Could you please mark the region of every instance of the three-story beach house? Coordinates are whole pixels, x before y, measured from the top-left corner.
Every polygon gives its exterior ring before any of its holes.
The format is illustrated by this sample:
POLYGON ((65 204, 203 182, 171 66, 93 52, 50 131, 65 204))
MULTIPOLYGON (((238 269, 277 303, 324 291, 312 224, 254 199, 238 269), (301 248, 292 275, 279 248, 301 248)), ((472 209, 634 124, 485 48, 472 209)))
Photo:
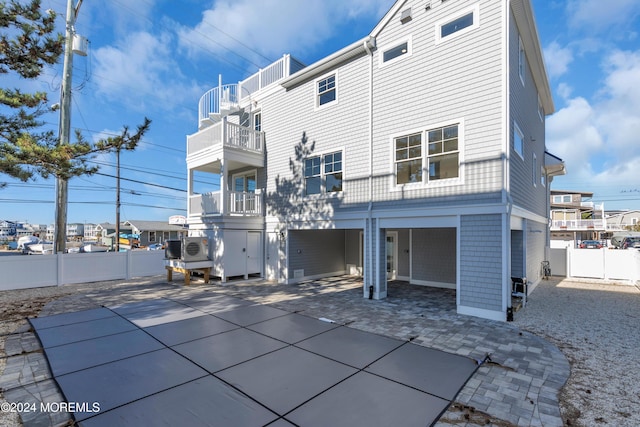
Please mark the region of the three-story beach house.
POLYGON ((562 161, 545 151, 545 117, 555 111, 530 0, 398 0, 373 30, 358 41, 307 67, 288 55, 238 84, 218 85, 201 98, 199 108, 199 131, 187 137, 187 165, 189 174, 188 219, 190 234, 208 236, 215 275, 223 278, 254 275, 289 283, 341 274, 363 274, 363 297, 386 298, 388 280, 404 280, 414 284, 456 289, 457 312, 504 321, 511 302, 511 276, 526 277, 533 286, 541 279, 541 266, 549 240, 549 184, 554 175, 565 173, 562 161))

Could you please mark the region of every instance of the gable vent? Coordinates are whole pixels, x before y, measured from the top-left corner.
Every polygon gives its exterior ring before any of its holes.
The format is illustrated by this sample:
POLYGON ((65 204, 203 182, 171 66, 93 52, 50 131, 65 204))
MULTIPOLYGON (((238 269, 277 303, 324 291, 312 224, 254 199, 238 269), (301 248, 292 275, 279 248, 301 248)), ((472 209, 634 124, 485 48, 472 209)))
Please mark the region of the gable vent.
POLYGON ((412 20, 412 12, 411 8, 409 8, 402 11, 400 19, 401 23, 405 24, 406 23, 412 20))

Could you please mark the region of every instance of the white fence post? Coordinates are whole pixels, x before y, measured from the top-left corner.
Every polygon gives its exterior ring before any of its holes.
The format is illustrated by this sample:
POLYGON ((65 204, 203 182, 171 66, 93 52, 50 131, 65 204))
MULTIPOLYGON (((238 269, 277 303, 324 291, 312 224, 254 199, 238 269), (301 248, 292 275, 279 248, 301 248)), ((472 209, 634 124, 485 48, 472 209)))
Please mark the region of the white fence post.
POLYGON ((56 286, 60 286, 64 284, 63 282, 64 274, 63 254, 61 253, 56 253, 56 286))

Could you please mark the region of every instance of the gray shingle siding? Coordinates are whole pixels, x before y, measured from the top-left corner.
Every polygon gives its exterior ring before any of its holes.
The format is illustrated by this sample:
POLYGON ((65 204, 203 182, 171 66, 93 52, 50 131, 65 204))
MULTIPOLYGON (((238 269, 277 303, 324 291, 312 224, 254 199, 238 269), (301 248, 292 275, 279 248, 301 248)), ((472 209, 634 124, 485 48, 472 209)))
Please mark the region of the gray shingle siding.
POLYGON ((460 225, 460 305, 488 310, 498 311, 502 310, 502 255, 503 251, 502 242, 502 215, 489 215, 467 215, 461 216, 460 225))
POLYGON ((512 15, 510 13, 510 37, 509 44, 510 66, 510 105, 511 123, 509 124, 511 153, 510 174, 511 192, 514 204, 522 207, 538 215, 547 216, 547 195, 545 186, 541 185, 540 174, 540 167, 544 165, 545 137, 544 115, 541 121, 538 111, 538 92, 528 62, 525 68, 524 86, 520 78, 518 65, 519 49, 519 32, 512 15), (513 147, 514 123, 516 123, 524 135, 524 159, 519 156, 513 147), (533 168, 533 159, 534 153, 537 159, 537 166, 535 172, 533 168))
POLYGON ((411 279, 420 281, 456 284, 456 278, 457 249, 456 238, 456 228, 434 228, 432 229, 412 229, 412 248, 411 252, 412 260, 412 275, 411 279))
POLYGON ((526 221, 527 229, 527 247, 526 249, 527 265, 526 277, 530 283, 536 283, 541 277, 541 264, 544 259, 546 239, 545 229, 547 225, 528 220, 526 221))
POLYGON ((293 279, 295 270, 304 269, 304 276, 314 276, 345 271, 345 230, 294 230, 289 232, 289 246, 288 250, 289 256, 289 277, 293 279))

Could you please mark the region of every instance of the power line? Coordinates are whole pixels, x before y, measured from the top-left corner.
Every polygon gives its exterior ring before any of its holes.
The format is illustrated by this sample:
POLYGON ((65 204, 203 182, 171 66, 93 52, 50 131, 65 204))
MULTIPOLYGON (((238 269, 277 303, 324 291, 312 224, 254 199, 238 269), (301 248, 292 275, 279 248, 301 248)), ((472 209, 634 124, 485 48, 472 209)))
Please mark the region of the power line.
MULTIPOLYGON (((142 181, 132 179, 128 178, 119 178, 122 180, 139 183, 141 184, 148 185, 180 192, 187 192, 187 190, 183 189, 179 189, 158 184, 150 183, 142 181)), ((96 172, 96 175, 107 176, 107 177, 116 178, 116 176, 114 175, 106 174, 98 172, 96 172)))

